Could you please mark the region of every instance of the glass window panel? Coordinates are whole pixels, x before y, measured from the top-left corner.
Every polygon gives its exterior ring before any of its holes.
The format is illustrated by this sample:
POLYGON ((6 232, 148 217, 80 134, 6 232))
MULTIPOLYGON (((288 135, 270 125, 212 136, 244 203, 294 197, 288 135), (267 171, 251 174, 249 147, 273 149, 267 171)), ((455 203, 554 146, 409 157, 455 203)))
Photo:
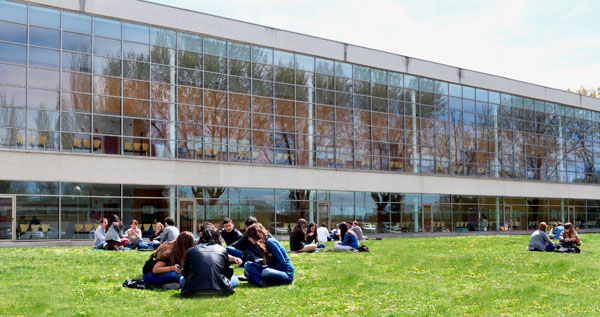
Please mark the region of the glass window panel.
POLYGON ((151 80, 153 81, 167 83, 171 83, 175 84, 175 80, 176 68, 174 67, 163 66, 159 65, 154 65, 153 63, 152 67, 152 71, 151 72, 152 76, 151 80), (171 80, 171 76, 173 76, 173 80, 171 80))
POLYGON ((371 76, 372 76, 371 80, 374 82, 385 85, 387 82, 387 73, 385 70, 375 69, 371 69, 371 76))
POLYGON ((120 39, 121 37, 121 21, 104 18, 98 17, 94 17, 94 34, 97 35, 115 38, 120 39))
POLYGON ((95 74, 98 74, 112 76, 121 76, 121 60, 117 59, 106 58, 98 57, 94 56, 93 60, 94 60, 93 70, 95 74))
POLYGON ((29 71, 29 80, 28 82, 29 86, 39 88, 52 89, 59 90, 59 71, 49 70, 44 69, 30 68, 29 71))
POLYGON ((297 54, 295 56, 296 65, 296 69, 310 72, 314 72, 315 57, 297 54))
POLYGON ((227 59, 223 57, 219 57, 207 55, 204 58, 204 66, 205 70, 212 72, 222 73, 226 73, 227 69, 227 59))
POLYGON ((29 225, 26 232, 19 232, 18 237, 19 240, 47 239, 59 239, 58 222, 58 197, 46 196, 18 196, 16 203, 17 207, 16 214, 18 218, 26 224, 31 224, 36 223, 40 225, 34 233, 33 225, 29 225), (44 233, 41 225, 47 225, 48 227, 44 233))
POLYGON ((183 51, 179 51, 178 54, 178 66, 194 69, 202 69, 202 54, 200 53, 187 52, 183 51))
POLYGON ((442 95, 447 95, 448 93, 448 83, 446 82, 439 81, 435 81, 434 86, 434 93, 442 95))
POLYGON ((83 33, 91 33, 92 25, 91 20, 91 16, 67 11, 63 11, 63 15, 62 28, 66 30, 83 33))
POLYGON ((22 64, 26 64, 27 46, 4 43, 0 43, 0 61, 5 62, 22 64))
POLYGON ((178 32, 178 48, 183 50, 199 52, 202 52, 202 36, 194 34, 191 34, 183 32, 178 32))
POLYGON ((144 61, 149 61, 149 54, 150 50, 148 45, 136 43, 128 42, 123 42, 123 54, 124 58, 133 60, 144 61))
POLYGON ((174 48, 176 47, 176 33, 175 31, 162 28, 152 27, 152 44, 155 45, 164 46, 174 48))
POLYGON ((109 114, 113 114, 118 115, 121 113, 120 104, 121 103, 119 98, 112 97, 98 96, 94 96, 93 101, 93 108, 95 113, 109 114))
POLYGON ((499 104, 500 102, 500 93, 492 91, 490 91, 489 94, 489 102, 492 103, 499 104))
POLYGON ((63 41, 62 46, 63 50, 68 50, 89 53, 91 53, 92 44, 91 35, 86 35, 75 33, 67 32, 63 32, 63 41))
POLYGON ((59 99, 59 93, 55 91, 42 90, 29 88, 27 93, 28 99, 28 106, 32 107, 36 107, 52 109, 58 109, 59 99))
POLYGON ((153 63, 165 64, 170 65, 175 65, 175 49, 168 48, 164 47, 153 46, 151 50, 151 58, 153 63))
POLYGON ((229 80, 229 91, 240 93, 250 93, 251 80, 250 79, 235 77, 231 76, 229 80))
POLYGON ((84 111, 89 112, 91 108, 91 96, 86 94, 66 93, 62 92, 60 98, 61 96, 61 108, 64 110, 69 110, 84 111))
POLYGON ((258 80, 253 80, 252 82, 252 86, 253 94, 263 96, 272 96, 273 94, 273 83, 271 82, 262 81, 258 80))
POLYGON ((123 66, 123 77, 144 80, 149 80, 150 64, 146 63, 137 62, 129 61, 124 61, 123 66))
POLYGON ((455 97, 462 97, 462 87, 461 85, 453 84, 451 83, 449 86, 449 95, 455 97))
POLYGON ((221 56, 226 56, 227 52, 227 42, 224 40, 207 37, 205 37, 204 40, 204 53, 212 55, 221 56))
POLYGON ((127 22, 123 22, 123 39, 125 40, 138 42, 145 43, 149 43, 149 33, 150 29, 148 26, 137 24, 127 22))
POLYGON ((335 75, 341 77, 352 78, 352 64, 339 62, 336 61, 334 65, 335 69, 335 75))
POLYGON ((91 131, 91 115, 87 114, 74 113, 70 112, 63 112, 61 115, 61 123, 63 131, 75 132, 88 133, 91 131))
POLYGON ((25 25, 13 23, 8 22, 0 21, 0 40, 20 43, 27 44, 27 26, 25 25))
POLYGON ((483 101, 487 102, 488 100, 488 91, 486 90, 480 89, 476 89, 476 100, 479 101, 483 101))
POLYGON ((250 70, 251 66, 250 62, 241 61, 237 60, 231 60, 230 58, 229 63, 229 74, 237 76, 246 77, 250 77, 250 70))
POLYGON ((149 120, 138 119, 128 118, 123 118, 123 135, 128 136, 145 137, 149 137, 149 120))
POLYGON ((294 54, 289 52, 274 50, 274 65, 282 67, 293 68, 294 68, 294 54))
POLYGON ((178 71, 178 84, 187 85, 197 87, 201 87, 202 85, 202 72, 198 70, 192 70, 184 69, 180 68, 178 71))
POLYGON ((13 127, 20 128, 25 128, 25 124, 26 116, 25 109, 0 107, 0 125, 3 126, 13 127))
POLYGON ((0 83, 15 85, 26 85, 26 68, 24 67, 12 65, 4 64, 0 64, 0 83))
POLYGON ((463 98, 474 99, 475 99, 475 89, 472 87, 463 86, 463 98))
POLYGON ((418 77, 413 76, 409 75, 405 75, 404 77, 404 81, 405 87, 413 90, 417 90, 418 88, 418 77))
POLYGON ((148 117, 149 111, 149 102, 142 100, 127 99, 123 98, 123 113, 124 115, 140 117, 148 117))
POLYGON ((81 72, 88 72, 88 73, 92 71, 92 59, 91 55, 63 52, 63 57, 62 66, 63 70, 69 70, 81 72))
MULTIPOLYGON (((104 95, 121 96, 121 80, 118 78, 106 77, 98 76, 94 76, 94 94, 104 95)), ((124 85, 126 90, 128 88, 127 85, 124 85)), ((141 87, 136 87, 139 91, 141 87)), ((127 92, 125 95, 127 96, 127 92)), ((147 84, 146 87, 147 90, 147 84)), ((147 98, 147 92, 146 95, 147 98)))
POLYGON ((403 75, 399 73, 389 72, 388 73, 388 84, 394 86, 399 87, 403 87, 403 75))
POLYGON ((21 3, 10 1, 0 0, 0 19, 18 22, 27 23, 27 4, 21 3))
POLYGON ((271 65, 273 62, 273 50, 271 49, 261 47, 257 46, 253 46, 252 49, 252 61, 260 63, 267 64, 271 65))
POLYGON ((232 58, 240 60, 250 61, 250 45, 248 44, 233 42, 229 41, 231 42, 228 42, 229 50, 229 58, 232 58))
POLYGON ((3 96, 0 99, 0 105, 7 106, 25 106, 26 102, 26 90, 25 88, 5 86, 0 86, 0 96, 3 96))
POLYGON ((27 127, 31 129, 48 130, 52 130, 59 131, 59 112, 52 111, 32 110, 28 110, 27 117, 27 127))
POLYGON ((95 133, 118 135, 122 133, 120 131, 121 127, 121 119, 118 117, 105 116, 93 115, 93 125, 95 133))
POLYGON ((29 44, 34 45, 47 47, 54 48, 60 48, 60 31, 43 28, 35 27, 31 26, 29 30, 29 44))
POLYGON ((38 48, 30 47, 29 52, 29 64, 32 66, 38 66, 54 68, 58 68, 60 63, 59 56, 60 58, 60 52, 58 51, 38 48))
POLYGON ((364 81, 370 81, 371 79, 370 68, 368 67, 355 65, 353 68, 353 78, 356 79, 364 81))
POLYGON ((266 80, 272 80, 273 78, 273 67, 268 65, 259 64, 253 63, 252 66, 252 77, 254 78, 266 80))
POLYGON ((108 39, 99 37, 96 36, 94 46, 94 54, 112 57, 121 58, 121 41, 119 40, 108 39))
POLYGON ((332 75, 334 74, 334 62, 330 60, 320 59, 321 58, 316 58, 316 72, 332 75))

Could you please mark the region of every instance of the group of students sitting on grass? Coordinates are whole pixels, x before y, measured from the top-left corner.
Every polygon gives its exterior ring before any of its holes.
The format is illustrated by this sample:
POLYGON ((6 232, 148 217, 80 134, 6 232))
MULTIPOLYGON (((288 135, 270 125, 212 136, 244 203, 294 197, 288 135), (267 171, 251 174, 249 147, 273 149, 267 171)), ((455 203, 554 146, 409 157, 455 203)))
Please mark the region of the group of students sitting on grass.
POLYGON ((232 221, 227 217, 224 221, 224 229, 220 232, 213 224, 206 222, 200 227, 198 241, 191 232, 184 231, 173 241, 161 244, 146 262, 143 268, 143 280, 146 284, 171 288, 181 288, 181 296, 200 294, 212 295, 233 293, 240 280, 245 280, 262 287, 292 283, 294 276, 294 267, 284 247, 253 217, 249 217, 246 221, 246 234, 243 235, 233 227, 232 221), (229 263, 234 263, 244 267, 244 276, 235 276, 229 263), (224 240, 228 245, 226 249, 222 244, 224 240))
POLYGON ((156 230, 150 238, 148 242, 143 241, 141 229, 139 229, 137 220, 132 220, 130 228, 123 234, 124 225, 116 214, 110 217, 110 219, 102 218, 99 225, 94 232, 94 248, 106 250, 124 250, 125 248, 132 249, 145 250, 156 249, 163 243, 173 241, 178 237, 179 231, 173 219, 169 217, 165 218, 166 227, 160 222, 155 223, 156 230))
POLYGON ((327 229, 326 225, 322 224, 318 229, 315 223, 308 224, 306 220, 301 218, 291 230, 290 237, 290 252, 314 252, 322 251, 325 247, 324 241, 338 240, 334 245, 334 251, 369 251, 366 246, 360 245, 359 241, 365 239, 362 233, 362 229, 358 225, 357 221, 338 224, 334 230, 330 233, 327 229))
POLYGON ((554 239, 558 240, 559 242, 555 244, 550 239, 546 233, 548 227, 545 222, 541 222, 538 227, 538 230, 532 233, 527 250, 532 251, 543 251, 569 253, 580 253, 581 239, 578 235, 572 223, 567 223, 563 225, 560 223, 555 224, 550 236, 554 239))

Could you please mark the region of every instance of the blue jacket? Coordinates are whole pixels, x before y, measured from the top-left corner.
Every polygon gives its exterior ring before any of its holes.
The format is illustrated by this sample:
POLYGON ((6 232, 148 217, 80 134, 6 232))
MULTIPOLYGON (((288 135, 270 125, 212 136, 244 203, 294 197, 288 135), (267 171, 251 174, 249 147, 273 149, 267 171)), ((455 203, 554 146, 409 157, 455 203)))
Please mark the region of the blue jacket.
POLYGON ((271 237, 267 239, 266 244, 267 249, 272 255, 268 261, 268 267, 276 270, 281 271, 287 274, 293 278, 294 274, 294 267, 287 253, 286 249, 282 246, 280 242, 275 239, 271 237))
POLYGON ((350 246, 355 249, 358 249, 359 247, 360 246, 356 235, 348 232, 345 235, 342 243, 341 244, 341 245, 346 246, 350 246))
POLYGON ((554 239, 557 240, 558 240, 563 230, 564 230, 564 226, 561 225, 556 227, 552 230, 552 234, 554 235, 554 239))

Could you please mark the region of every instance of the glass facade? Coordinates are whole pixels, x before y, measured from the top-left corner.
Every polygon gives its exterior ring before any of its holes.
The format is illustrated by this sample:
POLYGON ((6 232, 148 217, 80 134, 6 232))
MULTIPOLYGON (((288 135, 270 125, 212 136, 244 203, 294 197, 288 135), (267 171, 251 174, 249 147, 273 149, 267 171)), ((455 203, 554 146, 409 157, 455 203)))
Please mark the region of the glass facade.
MULTIPOLYGON (((408 173, 454 175, 574 183, 600 183, 600 113, 575 107, 358 65, 196 34, 10 1, 2 0, 0 4, 0 148, 155 157, 343 169, 364 169, 408 173)), ((411 214, 402 208, 397 214, 411 214)), ((434 212, 444 214, 443 208, 434 212)))
POLYGON ((600 229, 600 200, 562 199, 530 197, 471 196, 428 194, 306 190, 147 185, 133 185, 43 182, 0 181, 0 239, 10 240, 12 235, 11 226, 11 198, 16 199, 15 224, 15 240, 50 239, 91 239, 100 219, 115 214, 119 215, 127 228, 132 219, 138 220, 144 237, 149 237, 153 232, 154 224, 170 216, 174 218, 180 230, 197 231, 203 222, 210 222, 219 225, 224 217, 231 217, 239 229, 244 230, 243 222, 249 216, 254 216, 273 234, 286 236, 299 218, 332 227, 339 222, 357 220, 366 234, 392 234, 415 233, 534 230, 541 221, 549 223, 572 221, 578 229, 600 229))

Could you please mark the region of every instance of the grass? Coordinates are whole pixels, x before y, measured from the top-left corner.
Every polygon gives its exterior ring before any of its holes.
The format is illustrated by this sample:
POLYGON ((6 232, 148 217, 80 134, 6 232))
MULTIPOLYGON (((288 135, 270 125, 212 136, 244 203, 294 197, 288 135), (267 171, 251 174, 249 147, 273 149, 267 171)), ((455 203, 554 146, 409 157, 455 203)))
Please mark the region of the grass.
POLYGON ((242 282, 233 296, 222 298, 180 298, 176 290, 141 290, 124 288, 121 283, 128 277, 138 276, 149 253, 132 251, 120 252, 94 251, 87 247, 0 248, 0 315, 104 315, 108 314, 193 315, 239 314, 272 315, 445 315, 466 314, 489 315, 600 315, 600 265, 597 258, 600 253, 600 234, 584 234, 582 254, 568 254, 524 252, 529 236, 470 236, 398 238, 366 242, 372 253, 345 253, 327 252, 291 255, 297 274, 292 285, 261 289, 242 282))

